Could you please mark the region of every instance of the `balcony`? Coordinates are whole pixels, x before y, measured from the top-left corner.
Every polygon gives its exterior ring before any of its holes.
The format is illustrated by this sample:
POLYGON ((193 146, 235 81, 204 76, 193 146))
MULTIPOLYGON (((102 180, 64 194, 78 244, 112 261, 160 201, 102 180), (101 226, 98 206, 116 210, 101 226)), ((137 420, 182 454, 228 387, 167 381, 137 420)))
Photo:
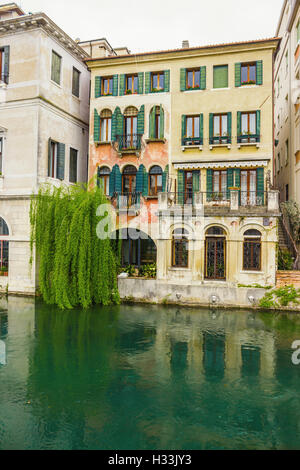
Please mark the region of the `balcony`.
POLYGON ((222 135, 224 136, 213 136, 209 138, 209 140, 210 150, 211 150, 215 147, 225 146, 228 147, 229 150, 231 147, 232 140, 230 136, 222 135))
POLYGON ((141 201, 141 192, 121 193, 116 192, 112 198, 112 203, 117 210, 121 213, 123 212, 134 216, 138 214, 140 209, 141 201))
POLYGON ((258 147, 259 147, 260 139, 261 136, 258 134, 244 134, 246 135, 241 135, 237 137, 237 141, 238 147, 239 148, 242 146, 255 145, 258 147))
POLYGON ((128 134, 124 135, 118 135, 117 138, 119 153, 124 154, 135 154, 139 153, 141 149, 142 135, 140 134, 128 134))
POLYGON ((182 150, 184 151, 189 148, 199 148, 199 150, 202 150, 203 144, 203 138, 197 137, 186 137, 182 139, 182 150))

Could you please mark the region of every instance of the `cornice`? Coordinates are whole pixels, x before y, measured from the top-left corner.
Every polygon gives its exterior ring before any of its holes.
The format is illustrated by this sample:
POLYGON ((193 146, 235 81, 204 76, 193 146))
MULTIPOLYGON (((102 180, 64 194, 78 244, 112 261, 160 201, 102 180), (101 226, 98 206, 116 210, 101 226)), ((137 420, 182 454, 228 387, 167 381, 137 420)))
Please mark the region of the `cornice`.
POLYGON ((68 52, 76 56, 82 63, 90 56, 72 39, 61 29, 46 15, 43 12, 31 15, 26 15, 7 20, 0 21, 0 37, 5 36, 8 34, 14 34, 18 32, 25 32, 40 28, 44 30, 48 34, 61 44, 68 52))

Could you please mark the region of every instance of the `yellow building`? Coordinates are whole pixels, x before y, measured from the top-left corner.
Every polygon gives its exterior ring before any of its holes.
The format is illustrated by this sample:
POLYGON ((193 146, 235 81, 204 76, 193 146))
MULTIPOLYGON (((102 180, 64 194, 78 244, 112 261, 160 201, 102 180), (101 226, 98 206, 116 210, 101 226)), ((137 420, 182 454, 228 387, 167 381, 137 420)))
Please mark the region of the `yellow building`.
POLYGON ((150 237, 148 240, 132 240, 124 242, 123 262, 139 266, 155 256, 157 263, 157 282, 165 286, 164 293, 169 296, 171 286, 236 287, 240 284, 249 285, 274 285, 276 273, 277 222, 279 217, 278 192, 272 189, 274 144, 273 133, 273 59, 279 44, 279 38, 191 48, 184 42, 182 49, 136 54, 132 54, 125 48, 121 52, 107 49, 107 53, 96 53, 86 61, 92 75, 89 178, 96 174, 116 210, 118 228, 136 228, 150 237))

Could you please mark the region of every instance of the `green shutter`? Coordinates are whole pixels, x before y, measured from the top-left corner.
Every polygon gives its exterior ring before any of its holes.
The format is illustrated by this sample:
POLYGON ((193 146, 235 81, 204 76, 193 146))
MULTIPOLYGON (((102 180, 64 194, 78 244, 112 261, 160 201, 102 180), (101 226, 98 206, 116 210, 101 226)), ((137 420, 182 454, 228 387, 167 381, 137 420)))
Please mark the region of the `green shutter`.
POLYGON ((200 186, 200 171, 198 170, 194 171, 193 172, 193 195, 195 192, 199 192, 200 186))
POLYGON ((212 196, 213 190, 213 170, 211 169, 207 169, 206 172, 206 186, 207 200, 210 201, 212 196))
POLYGON ((230 111, 228 114, 227 112, 227 116, 228 124, 227 122, 228 130, 228 139, 229 137, 228 143, 231 143, 232 139, 231 141, 232 135, 232 114, 230 111))
POLYGON ((200 125, 199 133, 201 145, 203 145, 203 114, 200 114, 199 117, 199 127, 200 125))
POLYGON ((151 74, 150 72, 146 72, 145 75, 145 94, 149 94, 151 91, 151 74))
POLYGON ((58 142, 57 149, 57 179, 64 180, 65 168, 65 144, 59 143, 58 142))
POLYGON ((200 69, 200 88, 201 90, 205 90, 206 88, 206 66, 201 66, 200 69))
POLYGON ((170 70, 166 70, 164 73, 164 90, 165 92, 169 92, 170 90, 170 70))
POLYGON ((118 96, 118 76, 117 74, 113 76, 113 96, 118 96))
POLYGON ((159 137, 160 139, 164 139, 164 111, 162 105, 160 105, 160 133, 159 137))
POLYGON ((96 109, 94 109, 94 142, 99 142, 100 140, 100 117, 96 109))
POLYGON ((241 112, 239 112, 241 111, 237 112, 237 137, 239 138, 241 135, 241 112))
POLYGON ((147 169, 144 169, 143 182, 143 191, 142 195, 145 197, 148 196, 148 189, 149 185, 148 178, 149 176, 146 170, 147 169))
POLYGON ((150 139, 155 137, 155 105, 151 110, 149 116, 149 137, 150 139))
POLYGON ((139 94, 143 94, 144 92, 144 74, 145 73, 142 72, 138 73, 138 92, 139 94))
POLYGON ((257 171, 257 197, 260 202, 261 200, 262 205, 264 205, 264 168, 258 168, 257 171))
POLYGON ((227 170, 227 198, 230 199, 230 189, 228 188, 232 188, 234 183, 233 172, 234 170, 231 168, 227 170))
POLYGON ((235 66, 235 87, 241 87, 241 63, 236 63, 235 66))
POLYGON ((137 124, 137 132, 139 135, 143 135, 145 130, 144 127, 145 111, 145 107, 146 106, 142 105, 139 112, 138 111, 137 124))
POLYGON ((184 140, 186 136, 186 115, 183 115, 182 118, 182 145, 184 145, 184 140))
POLYGON ((112 170, 109 177, 109 196, 112 198, 115 192, 115 180, 116 164, 112 169, 112 170))
POLYGON ((257 138, 257 142, 260 142, 261 123, 261 112, 262 111, 258 110, 256 112, 256 133, 258 137, 257 138))
POLYGON ((117 129, 117 109, 120 109, 118 108, 117 107, 112 115, 112 119, 111 134, 111 138, 112 142, 116 141, 117 129))
POLYGON ((162 180, 162 191, 165 192, 168 190, 167 185, 168 175, 169 169, 169 165, 167 165, 163 173, 162 180))
POLYGON ((116 115, 116 137, 118 136, 122 136, 123 134, 123 130, 124 120, 123 116, 119 107, 117 107, 115 111, 116 115))
POLYGON ((51 143, 52 141, 50 137, 48 140, 48 176, 49 178, 52 174, 52 166, 51 149, 51 143))
POLYGON ((215 114, 211 113, 209 115, 209 140, 210 144, 213 144, 213 121, 214 115, 215 114))
POLYGON ((262 85, 263 83, 263 61, 257 61, 256 64, 256 84, 258 85, 262 85))
POLYGON ((99 98, 101 95, 101 78, 102 77, 98 76, 96 77, 95 78, 95 98, 99 98))
POLYGON ((115 192, 120 193, 122 192, 122 177, 119 166, 117 165, 115 165, 115 192))
POLYGON ((181 92, 186 91, 186 69, 184 68, 180 70, 180 90, 181 92))
POLYGON ((145 168, 143 164, 141 164, 138 170, 136 178, 136 192, 139 193, 143 193, 144 187, 144 172, 146 171, 145 168))
POLYGON ((238 188, 242 187, 241 186, 241 170, 239 169, 234 169, 234 186, 238 188))
POLYGON ((183 205, 184 201, 184 182, 185 174, 184 170, 178 170, 177 181, 177 193, 178 195, 177 200, 178 204, 179 204, 183 205))
POLYGON ((121 74, 120 77, 120 81, 119 94, 120 96, 124 96, 125 94, 125 82, 126 78, 125 74, 121 74))
POLYGON ((225 66, 214 66, 214 88, 227 88, 228 86, 228 67, 227 65, 225 66))
MULTIPOLYGON (((4 77, 1 77, 2 81, 4 81, 7 85, 9 81, 9 70, 10 52, 10 46, 6 46, 3 48, 4 52, 4 68, 3 66, 4 77)), ((2 72, 1 70, 0 72, 2 72)))

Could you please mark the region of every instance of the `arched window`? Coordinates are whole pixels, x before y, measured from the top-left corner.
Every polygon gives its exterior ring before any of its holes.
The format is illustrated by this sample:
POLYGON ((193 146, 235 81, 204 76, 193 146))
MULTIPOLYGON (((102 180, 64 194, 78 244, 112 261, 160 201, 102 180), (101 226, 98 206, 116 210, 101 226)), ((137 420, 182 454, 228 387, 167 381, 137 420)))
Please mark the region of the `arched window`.
POLYGON ((123 193, 134 193, 136 190, 136 179, 137 169, 132 165, 128 165, 124 168, 122 176, 122 187, 123 193))
POLYGON ((172 237, 172 266, 182 268, 188 268, 189 261, 188 250, 188 231, 182 228, 174 230, 172 237))
POLYGON ((261 234, 258 230, 252 229, 244 232, 243 253, 243 269, 246 271, 261 271, 261 234))
POLYGON ((9 235, 9 233, 8 227, 5 221, 0 217, 0 276, 6 276, 8 275, 9 255, 9 241, 4 239, 9 235))
POLYGON ((163 139, 164 135, 164 111, 162 107, 163 106, 155 106, 151 109, 149 119, 149 137, 155 139, 163 139))
POLYGON ((110 142, 111 140, 111 129, 112 117, 112 113, 109 109, 105 109, 101 112, 100 117, 100 141, 103 142, 110 142))
POLYGON ((205 279, 226 280, 226 233, 224 229, 217 226, 215 226, 208 229, 206 233, 205 248, 205 279))
POLYGON ((159 192, 162 192, 162 174, 163 176, 162 168, 158 166, 154 166, 150 169, 149 174, 149 196, 157 196, 159 192))
POLYGON ((98 168, 98 185, 103 191, 106 196, 109 196, 109 184, 110 174, 111 172, 109 168, 107 167, 100 167, 102 168, 98 168))

